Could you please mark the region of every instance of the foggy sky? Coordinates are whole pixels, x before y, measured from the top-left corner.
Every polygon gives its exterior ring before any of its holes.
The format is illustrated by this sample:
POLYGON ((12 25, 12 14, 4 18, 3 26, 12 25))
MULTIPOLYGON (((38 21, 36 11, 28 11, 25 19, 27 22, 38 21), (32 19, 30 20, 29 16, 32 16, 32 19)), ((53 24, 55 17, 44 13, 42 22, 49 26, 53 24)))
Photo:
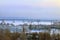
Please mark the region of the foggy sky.
POLYGON ((60 19, 60 0, 0 0, 0 17, 3 17, 1 18, 6 17, 20 17, 31 18, 35 18, 38 19, 36 18, 41 19, 60 19))

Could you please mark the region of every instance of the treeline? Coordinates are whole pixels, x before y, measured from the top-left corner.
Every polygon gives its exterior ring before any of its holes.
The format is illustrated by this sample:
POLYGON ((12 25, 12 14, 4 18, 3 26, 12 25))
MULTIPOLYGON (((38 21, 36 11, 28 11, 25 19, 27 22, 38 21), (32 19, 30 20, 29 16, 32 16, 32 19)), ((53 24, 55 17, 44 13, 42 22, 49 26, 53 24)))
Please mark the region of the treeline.
POLYGON ((25 32, 20 32, 22 33, 14 32, 12 33, 7 29, 3 30, 0 30, 0 40, 60 40, 60 34, 54 34, 50 35, 50 33, 44 32, 46 33, 39 32, 41 33, 26 33, 25 35, 25 32))

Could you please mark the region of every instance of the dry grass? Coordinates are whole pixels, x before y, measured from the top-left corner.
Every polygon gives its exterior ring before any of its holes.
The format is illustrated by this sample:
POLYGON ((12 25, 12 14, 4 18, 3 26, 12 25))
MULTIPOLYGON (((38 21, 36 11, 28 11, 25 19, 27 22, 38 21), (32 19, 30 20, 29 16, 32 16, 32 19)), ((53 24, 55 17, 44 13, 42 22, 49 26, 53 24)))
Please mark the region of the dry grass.
MULTIPOLYGON (((0 40, 27 40, 27 34, 26 36, 25 32, 20 33, 16 32, 15 33, 11 33, 9 32, 11 31, 7 30, 2 31, 1 29, 0 34, 0 40)), ((32 33, 28 35, 32 35, 33 36, 29 39, 32 40, 60 40, 60 34, 55 34, 49 35, 51 34, 44 32, 46 33, 39 32, 41 33, 32 33), (35 37, 38 36, 38 39, 35 37)))

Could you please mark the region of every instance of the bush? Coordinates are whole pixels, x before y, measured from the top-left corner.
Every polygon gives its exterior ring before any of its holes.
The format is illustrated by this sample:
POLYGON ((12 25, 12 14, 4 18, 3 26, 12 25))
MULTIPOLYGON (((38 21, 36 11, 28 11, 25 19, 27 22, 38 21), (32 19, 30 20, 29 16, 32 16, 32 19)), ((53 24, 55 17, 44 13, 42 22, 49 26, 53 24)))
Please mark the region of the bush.
POLYGON ((41 33, 43 32, 39 33, 39 40, 51 40, 51 37, 49 33, 41 33))

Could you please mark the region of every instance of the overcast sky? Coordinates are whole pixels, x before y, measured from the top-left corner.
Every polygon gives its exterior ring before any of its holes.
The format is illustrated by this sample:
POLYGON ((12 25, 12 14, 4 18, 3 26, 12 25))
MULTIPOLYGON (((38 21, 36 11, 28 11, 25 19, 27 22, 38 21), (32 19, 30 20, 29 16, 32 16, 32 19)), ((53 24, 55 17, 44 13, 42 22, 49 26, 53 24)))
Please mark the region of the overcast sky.
POLYGON ((34 18, 38 19, 36 18, 41 19, 60 19, 60 0, 0 0, 0 17, 22 17, 29 18, 33 18, 36 19, 34 18))

